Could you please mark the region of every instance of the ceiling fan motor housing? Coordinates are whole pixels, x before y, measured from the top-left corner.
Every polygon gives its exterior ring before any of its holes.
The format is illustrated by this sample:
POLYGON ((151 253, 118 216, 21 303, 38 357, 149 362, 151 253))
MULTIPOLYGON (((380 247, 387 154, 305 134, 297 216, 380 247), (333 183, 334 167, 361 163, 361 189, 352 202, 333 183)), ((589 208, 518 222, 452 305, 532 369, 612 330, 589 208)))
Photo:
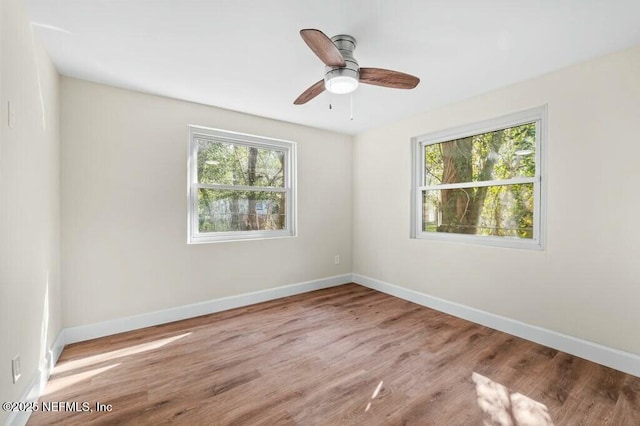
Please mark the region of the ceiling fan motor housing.
POLYGON ((349 93, 357 88, 359 79, 359 65, 357 61, 353 56, 353 52, 356 47, 356 41, 354 37, 347 35, 338 35, 331 38, 331 40, 336 46, 342 55, 346 64, 346 67, 334 67, 326 66, 324 78, 325 84, 325 88, 332 93, 349 93))

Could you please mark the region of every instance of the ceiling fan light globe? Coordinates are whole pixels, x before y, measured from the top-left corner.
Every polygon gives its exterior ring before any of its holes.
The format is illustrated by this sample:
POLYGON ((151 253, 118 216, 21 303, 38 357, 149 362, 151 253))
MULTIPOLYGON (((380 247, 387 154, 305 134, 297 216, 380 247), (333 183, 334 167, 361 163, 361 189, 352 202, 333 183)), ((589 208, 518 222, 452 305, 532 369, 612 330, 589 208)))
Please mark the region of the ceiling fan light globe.
POLYGON ((359 83, 357 79, 353 77, 349 76, 337 76, 332 78, 325 81, 325 86, 326 90, 332 93, 337 94, 346 94, 350 93, 354 91, 358 88, 359 83))

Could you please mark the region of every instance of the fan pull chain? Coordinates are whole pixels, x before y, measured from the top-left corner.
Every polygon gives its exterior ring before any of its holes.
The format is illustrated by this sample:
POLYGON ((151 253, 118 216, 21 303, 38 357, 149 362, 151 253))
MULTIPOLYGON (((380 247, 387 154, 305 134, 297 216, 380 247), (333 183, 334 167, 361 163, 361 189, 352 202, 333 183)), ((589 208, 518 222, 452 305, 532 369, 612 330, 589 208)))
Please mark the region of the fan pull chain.
POLYGON ((333 110, 332 109, 333 93, 331 89, 332 87, 332 82, 333 81, 329 80, 329 93, 330 99, 329 106, 329 110, 333 110))

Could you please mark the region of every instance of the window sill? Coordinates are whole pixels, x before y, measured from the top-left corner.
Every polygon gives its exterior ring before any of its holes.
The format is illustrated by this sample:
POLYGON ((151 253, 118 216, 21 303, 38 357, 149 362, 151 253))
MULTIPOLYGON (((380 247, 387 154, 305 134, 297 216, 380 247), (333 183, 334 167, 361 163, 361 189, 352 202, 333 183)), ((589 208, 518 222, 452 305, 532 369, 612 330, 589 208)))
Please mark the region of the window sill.
POLYGON ((544 246, 541 241, 532 239, 523 239, 512 237, 502 237, 484 236, 472 235, 450 234, 427 232, 420 232, 413 239, 421 239, 435 241, 455 243, 460 243, 472 245, 493 247, 522 249, 544 251, 544 246))
POLYGON ((238 232, 224 232, 205 234, 198 234, 189 238, 187 242, 189 244, 197 244, 220 243, 228 242, 251 241, 273 239, 292 238, 296 236, 296 235, 289 231, 242 231, 238 232))

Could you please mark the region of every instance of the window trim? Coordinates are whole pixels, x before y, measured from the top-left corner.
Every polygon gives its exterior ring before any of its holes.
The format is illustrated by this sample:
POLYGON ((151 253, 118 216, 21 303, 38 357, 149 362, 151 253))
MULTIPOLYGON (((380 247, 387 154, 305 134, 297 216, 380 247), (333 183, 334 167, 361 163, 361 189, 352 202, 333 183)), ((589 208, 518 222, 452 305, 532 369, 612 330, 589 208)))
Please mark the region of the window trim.
POLYGON ((540 250, 544 250, 546 241, 546 154, 547 132, 547 105, 538 107, 482 121, 430 133, 411 138, 412 166, 411 205, 411 221, 410 238, 421 239, 488 246, 540 250), (422 231, 422 191, 435 186, 424 186, 424 147, 430 145, 503 129, 525 124, 536 122, 535 156, 536 166, 536 173, 535 177, 525 178, 521 177, 496 181, 477 182, 473 184, 465 183, 438 185, 438 189, 486 186, 503 184, 534 183, 534 239, 520 239, 505 237, 426 232, 422 231))
POLYGON ((187 244, 196 244, 295 237, 297 228, 296 177, 296 167, 297 159, 295 142, 195 125, 189 125, 187 181, 187 244), (239 145, 272 150, 277 149, 285 152, 284 188, 235 186, 233 185, 201 184, 197 182, 197 159, 198 149, 197 138, 212 140, 239 145), (198 201, 198 192, 199 188, 227 189, 275 192, 283 192, 286 197, 286 206, 285 229, 279 230, 236 231, 216 232, 199 232, 198 201))

